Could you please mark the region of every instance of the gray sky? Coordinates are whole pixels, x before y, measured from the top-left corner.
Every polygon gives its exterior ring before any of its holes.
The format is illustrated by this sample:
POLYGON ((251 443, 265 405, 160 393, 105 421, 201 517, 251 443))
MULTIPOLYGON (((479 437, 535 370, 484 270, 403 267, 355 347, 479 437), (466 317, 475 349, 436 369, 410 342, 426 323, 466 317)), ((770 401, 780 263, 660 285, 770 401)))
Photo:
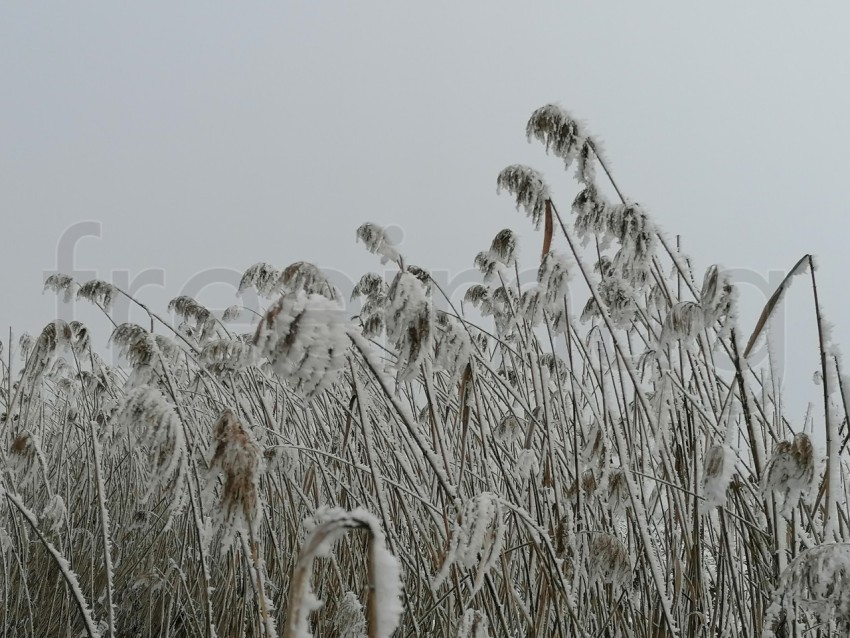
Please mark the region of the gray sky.
MULTIPOLYGON (((819 256, 821 294, 839 342, 846 342, 850 312, 844 277, 850 267, 846 194, 850 135, 848 74, 850 6, 845 2, 620 2, 316 2, 226 3, 205 1, 172 3, 5 3, 0 11, 0 184, 4 245, 0 254, 4 299, 0 325, 36 332, 56 314, 56 300, 40 294, 44 272, 57 268, 57 241, 79 220, 99 221, 103 237, 81 239, 75 251, 76 267, 106 279, 166 282, 140 289, 138 295, 164 312, 168 298, 197 290, 197 282, 227 281, 200 292, 199 300, 220 307, 231 303, 237 272, 262 259, 281 267, 302 259, 356 277, 380 264, 354 242, 354 229, 366 220, 400 227, 409 261, 457 276, 503 227, 522 231, 527 265, 532 268, 540 239, 506 196, 495 195, 495 176, 506 164, 527 163, 544 171, 565 213, 574 192, 573 178, 524 137, 524 124, 534 108, 555 100, 584 120, 604 145, 622 190, 645 206, 668 233, 681 235, 700 272, 715 261, 745 273, 751 282, 768 281, 770 272, 788 270, 805 251, 819 256)), ((802 343, 799 364, 808 378, 816 365, 809 294, 803 283, 789 298, 788 322, 802 327, 785 339, 802 343)), ((766 295, 745 281, 741 322, 749 331, 766 295)), ((76 316, 97 321, 81 309, 76 316)))

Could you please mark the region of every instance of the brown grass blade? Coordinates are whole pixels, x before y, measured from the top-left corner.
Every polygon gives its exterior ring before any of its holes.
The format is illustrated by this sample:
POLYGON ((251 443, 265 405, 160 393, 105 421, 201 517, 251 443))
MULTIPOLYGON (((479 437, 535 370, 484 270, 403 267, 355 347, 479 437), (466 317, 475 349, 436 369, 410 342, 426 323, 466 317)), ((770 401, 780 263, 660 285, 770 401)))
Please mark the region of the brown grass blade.
POLYGON ((782 297, 790 284, 790 281, 794 276, 803 273, 809 262, 811 256, 807 254, 802 257, 788 273, 766 304, 757 322, 753 332, 747 344, 743 354, 744 360, 748 357, 762 333, 769 319, 780 302, 782 297))

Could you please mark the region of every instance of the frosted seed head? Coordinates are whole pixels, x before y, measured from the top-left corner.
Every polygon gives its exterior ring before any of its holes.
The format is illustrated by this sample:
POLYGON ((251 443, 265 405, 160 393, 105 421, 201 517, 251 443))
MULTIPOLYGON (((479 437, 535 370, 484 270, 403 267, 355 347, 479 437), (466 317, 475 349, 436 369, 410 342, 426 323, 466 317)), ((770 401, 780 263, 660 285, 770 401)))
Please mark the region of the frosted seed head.
POLYGON ((20 433, 13 438, 8 451, 8 467, 19 483, 24 484, 29 484, 37 477, 37 469, 38 443, 33 434, 29 432, 25 431, 20 433))
POLYGON ((199 357, 202 364, 215 373, 221 373, 227 371, 243 370, 255 364, 257 357, 257 349, 251 344, 239 339, 219 339, 207 343, 203 348, 199 357))
POLYGON ((710 326, 718 321, 723 321, 734 315, 736 301, 735 292, 726 272, 722 271, 718 265, 712 265, 705 272, 700 298, 700 305, 704 313, 706 326, 710 326))
POLYGON ((610 534, 598 533, 592 535, 588 556, 588 572, 591 582, 600 582, 613 585, 617 590, 630 586, 632 571, 632 564, 627 550, 623 543, 610 534))
POLYGON ((351 297, 352 301, 359 297, 381 296, 386 294, 389 287, 383 277, 375 273, 370 272, 363 275, 353 289, 351 297))
POLYGON ((791 612, 787 615, 793 619, 796 607, 802 610, 817 615, 822 623, 835 622, 842 635, 846 635, 850 630, 850 543, 833 543, 816 546, 804 551, 792 561, 780 576, 778 585, 773 597, 773 603, 767 611, 766 626, 777 628, 784 612, 791 612))
POLYGON ((516 256, 518 241, 516 234, 510 229, 504 229, 499 231, 492 241, 490 251, 495 259, 506 265, 513 265, 516 260, 516 256))
POLYGON ((267 313, 256 330, 253 341, 261 356, 268 358, 273 371, 309 399, 331 386, 336 380, 345 363, 345 355, 348 345, 341 309, 338 304, 321 295, 310 295, 301 292, 284 295, 267 313))
POLYGON ((585 145, 587 137, 581 124, 564 109, 554 104, 547 104, 533 112, 527 124, 526 131, 529 141, 533 138, 543 143, 547 151, 562 159, 566 167, 570 165, 585 145))
POLYGON ((229 408, 222 412, 213 429, 214 452, 210 464, 210 476, 208 481, 213 481, 221 474, 224 479, 219 501, 215 513, 216 522, 224 531, 223 544, 228 547, 237 531, 245 535, 258 516, 259 508, 259 499, 257 485, 260 467, 260 451, 254 439, 229 408))
POLYGON ((472 596, 483 586, 485 575, 497 562, 501 554, 506 529, 503 512, 497 495, 486 492, 471 499, 466 502, 452 531, 450 546, 442 567, 431 586, 435 591, 447 577, 453 564, 458 564, 468 569, 475 569, 472 596))
POLYGON ((366 618, 364 612, 363 606, 358 598, 354 593, 349 591, 343 597, 338 604, 333 624, 339 638, 366 638, 366 618))
POLYGON ((168 305, 168 310, 174 313, 186 323, 190 333, 199 343, 208 340, 214 333, 215 327, 215 319, 212 314, 207 308, 190 297, 186 296, 180 296, 171 300, 168 305))
POLYGON ((512 414, 508 413, 503 416, 498 423, 493 433, 498 442, 506 444, 521 440, 525 435, 525 429, 520 421, 512 414))
POLYGON ((100 306, 105 310, 109 310, 113 300, 117 292, 114 286, 107 282, 99 280, 92 280, 82 285, 77 291, 77 298, 84 299, 96 305, 100 306))
POLYGON ((64 524, 67 515, 67 511, 65 505, 64 500, 59 494, 55 494, 49 498, 47 503, 42 511, 41 516, 44 527, 54 533, 59 532, 64 524))
POLYGON ((609 312, 614 328, 628 328, 633 321, 637 308, 634 296, 634 289, 625 281, 616 277, 609 277, 600 282, 597 288, 597 292, 609 312))
POLYGON ((703 310, 699 304, 689 301, 676 303, 665 316, 660 339, 661 345, 669 345, 674 342, 681 341, 687 344, 694 343, 705 327, 703 310))
POLYGON ((63 301, 66 303, 73 301, 75 299, 80 286, 72 277, 60 273, 56 273, 48 277, 45 281, 43 292, 49 290, 57 294, 62 294, 63 301))
POLYGON ((224 311, 221 318, 222 322, 228 322, 233 321, 239 318, 245 308, 238 304, 234 304, 227 307, 224 311))
POLYGON ((158 389, 149 386, 132 389, 116 407, 109 420, 110 432, 104 436, 111 436, 113 441, 128 445, 132 449, 137 447, 146 453, 151 468, 150 481, 146 493, 142 498, 142 503, 146 502, 158 487, 166 487, 171 497, 171 510, 179 510, 183 502, 188 461, 183 429, 173 405, 169 403, 158 389))
POLYGON ((517 210, 522 208, 534 224, 536 229, 539 229, 545 213, 546 203, 550 198, 549 189, 539 172, 527 166, 519 165, 511 165, 502 170, 497 177, 497 193, 503 189, 515 196, 517 210))
POLYGON ((435 353, 435 368, 449 372, 451 385, 458 381, 471 360, 473 348, 472 342, 467 331, 458 319, 443 312, 437 316, 436 322, 437 330, 435 353))
POLYGON ((781 495, 784 503, 783 513, 787 513, 790 509, 796 505, 800 497, 808 494, 814 484, 815 466, 815 457, 810 438, 804 433, 798 433, 793 441, 782 441, 776 445, 773 454, 768 462, 764 476, 762 486, 763 491, 772 491, 781 495))
POLYGON ((564 299, 567 294, 570 280, 570 275, 569 271, 570 263, 566 255, 556 251, 550 251, 543 258, 537 272, 537 279, 538 285, 544 293, 545 301, 550 312, 563 306, 564 299))
POLYGON ((424 285, 411 273, 404 271, 397 274, 388 292, 386 312, 386 324, 387 336, 397 353, 397 366, 402 380, 407 380, 416 374, 420 365, 431 350, 433 310, 431 300, 424 285))
POLYGON ((607 495, 606 504, 613 515, 618 517, 623 515, 631 505, 631 501, 629 495, 629 490, 624 470, 617 468, 609 471, 607 478, 607 495))
POLYGON ((303 291, 305 293, 322 295, 332 300, 337 300, 341 298, 341 294, 338 290, 327 278, 318 267, 309 262, 299 261, 288 266, 280 275, 280 284, 289 292, 303 291))
POLYGON ((399 262, 400 255, 384 228, 376 224, 370 223, 363 223, 357 230, 356 236, 358 241, 362 241, 369 252, 380 255, 382 264, 387 263, 388 261, 399 262))
POLYGON ((456 638, 490 638, 489 625, 486 615, 479 611, 471 609, 467 609, 464 613, 457 631, 456 638))
POLYGON ((702 485, 705 499, 700 506, 704 512, 718 506, 723 507, 726 503, 726 492, 734 473, 734 465, 735 459, 731 449, 727 445, 718 444, 710 447, 706 452, 703 462, 703 476, 702 485))
POLYGON ((238 293, 242 293, 249 288, 255 288, 260 295, 267 298, 271 297, 278 293, 280 289, 280 281, 281 273, 271 265, 265 262, 259 262, 249 267, 243 274, 238 287, 238 293))

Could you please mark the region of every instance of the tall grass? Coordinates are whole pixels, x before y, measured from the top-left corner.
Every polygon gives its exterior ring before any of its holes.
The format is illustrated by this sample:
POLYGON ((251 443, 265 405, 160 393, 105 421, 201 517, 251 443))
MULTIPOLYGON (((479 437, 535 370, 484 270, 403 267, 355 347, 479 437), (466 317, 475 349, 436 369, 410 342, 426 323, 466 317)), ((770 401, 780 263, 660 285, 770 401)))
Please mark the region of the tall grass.
MULTIPOLYGON (((748 343, 737 327, 735 288, 718 266, 698 276, 639 206, 621 196, 591 136, 565 110, 549 105, 533 113, 526 131, 574 171, 581 190, 565 215, 539 172, 512 165, 497 180, 543 232, 537 283, 520 285, 515 232, 504 230, 474 259, 483 276, 458 308, 426 271, 408 264, 380 227, 367 223, 357 231, 366 248, 399 267, 392 279, 366 274, 354 289, 362 308, 355 322, 346 320, 337 291, 315 266, 300 262, 280 271, 261 263, 247 270, 241 287, 254 287, 270 302, 252 334, 231 334, 224 319, 184 296, 168 306, 182 322, 177 329, 134 299, 150 318, 150 326, 117 325, 111 338, 127 365, 106 365, 80 323, 51 322, 37 338, 18 343, 24 363, 16 366, 7 344, 3 380, 0 628, 3 636, 539 636, 838 636, 850 629, 850 537, 846 495, 847 405, 839 358, 818 304, 814 263, 806 255, 791 273, 810 272, 822 370, 825 460, 815 454, 811 433, 791 427, 768 366, 751 366, 748 359, 791 279, 781 284, 748 343)), ((110 300, 125 293, 106 282, 80 282, 54 275, 47 287, 109 311, 110 300)))

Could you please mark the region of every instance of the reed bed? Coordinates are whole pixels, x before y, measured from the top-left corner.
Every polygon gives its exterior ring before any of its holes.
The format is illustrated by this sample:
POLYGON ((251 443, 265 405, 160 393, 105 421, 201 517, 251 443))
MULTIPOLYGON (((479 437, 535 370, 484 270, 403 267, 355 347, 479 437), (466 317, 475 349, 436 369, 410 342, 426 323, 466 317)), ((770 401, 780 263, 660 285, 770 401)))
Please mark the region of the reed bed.
MULTIPOLYGON (((533 113, 526 132, 575 174, 580 193, 562 212, 540 172, 525 166, 507 167, 497 184, 541 230, 537 282, 521 284, 515 232, 504 230, 474 260, 482 279, 455 305, 424 268, 410 265, 379 226, 365 223, 356 233, 367 249, 397 268, 391 277, 366 273, 355 288, 360 314, 352 321, 344 311, 340 292, 311 264, 299 262, 281 270, 259 263, 246 271, 241 288, 254 287, 267 302, 252 333, 234 334, 227 323, 248 310, 233 307, 220 318, 194 300, 180 297, 168 305, 178 327, 133 298, 151 322, 115 325, 110 343, 124 355, 121 367, 106 364, 81 323, 50 322, 38 336, 6 344, 3 371, 0 630, 3 636, 411 636, 492 637, 845 636, 850 629, 850 536, 846 481, 847 405, 840 358, 818 303, 815 262, 806 254, 769 302, 752 335, 739 335, 735 288, 719 265, 697 274, 640 206, 621 196, 593 137, 567 111, 549 104, 533 113), (784 414, 770 366, 749 361, 794 275, 807 276, 813 293, 812 317, 818 328, 823 403, 812 420, 819 431, 794 426, 784 414), (826 454, 818 454, 812 438, 826 440, 826 454)), ((127 293, 104 281, 80 282, 55 274, 45 284, 57 293, 108 311, 112 300, 127 293)))

